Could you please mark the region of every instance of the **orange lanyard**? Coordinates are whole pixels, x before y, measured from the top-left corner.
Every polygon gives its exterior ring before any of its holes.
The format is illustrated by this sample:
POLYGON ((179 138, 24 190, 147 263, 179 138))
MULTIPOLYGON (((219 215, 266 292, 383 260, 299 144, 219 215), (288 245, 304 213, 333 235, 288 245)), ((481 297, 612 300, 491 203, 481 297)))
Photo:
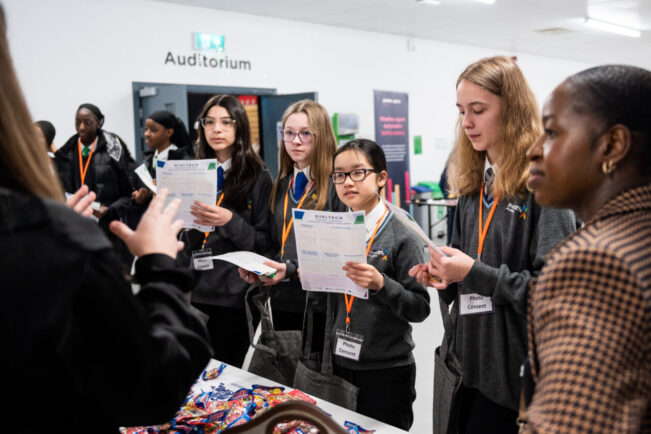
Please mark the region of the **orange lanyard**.
POLYGON ((486 226, 482 229, 483 213, 483 205, 484 183, 481 187, 481 192, 479 200, 479 236, 478 251, 477 260, 481 261, 481 256, 486 235, 499 200, 499 197, 496 197, 492 205, 486 222, 486 226))
MULTIPOLYGON (((202 245, 202 250, 204 249, 207 242, 208 237, 210 233, 211 232, 204 232, 205 236, 202 245)), ((216 206, 219 207, 224 197, 224 193, 223 192, 217 202, 216 206)))
MULTIPOLYGON (((346 331, 349 332, 350 328, 350 315, 355 297, 344 294, 346 306, 346 331)), ((385 207, 385 210, 374 229, 367 245, 366 252, 367 258, 371 248, 374 241, 375 236, 385 217, 388 212, 388 208, 385 207)))
MULTIPOLYGON (((281 243, 281 261, 284 256, 284 250, 287 239, 292 227, 294 218, 291 218, 288 227, 286 224, 286 217, 289 193, 294 181, 294 175, 288 184, 288 186, 284 201, 283 227, 281 243)), ((298 204, 296 208, 300 209, 310 190, 309 186, 306 186, 306 189, 298 204)))
POLYGON ((91 151, 88 157, 85 167, 83 167, 83 163, 82 150, 81 151, 82 146, 81 139, 78 140, 78 146, 79 164, 81 183, 81 185, 84 185, 85 179, 90 162, 91 161, 97 140, 97 136, 91 145, 91 151))

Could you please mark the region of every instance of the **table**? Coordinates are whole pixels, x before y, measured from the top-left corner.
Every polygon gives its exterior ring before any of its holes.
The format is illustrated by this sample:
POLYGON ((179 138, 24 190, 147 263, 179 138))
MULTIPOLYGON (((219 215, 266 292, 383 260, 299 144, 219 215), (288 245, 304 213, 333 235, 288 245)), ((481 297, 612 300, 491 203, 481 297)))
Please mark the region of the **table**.
MULTIPOLYGON (((233 392, 243 388, 250 388, 253 384, 257 384, 267 386, 277 386, 284 387, 286 393, 295 389, 281 385, 249 372, 226 364, 226 367, 218 377, 212 380, 203 381, 202 374, 192 387, 192 393, 207 392, 214 392, 215 389, 224 390, 224 393, 233 392)), ((376 430, 376 433, 404 433, 407 432, 333 404, 316 397, 309 396, 315 400, 318 407, 330 414, 335 421, 343 427, 346 420, 349 421, 369 430, 376 430)), ((205 369, 206 370, 218 368, 222 363, 213 359, 209 363, 205 369)))

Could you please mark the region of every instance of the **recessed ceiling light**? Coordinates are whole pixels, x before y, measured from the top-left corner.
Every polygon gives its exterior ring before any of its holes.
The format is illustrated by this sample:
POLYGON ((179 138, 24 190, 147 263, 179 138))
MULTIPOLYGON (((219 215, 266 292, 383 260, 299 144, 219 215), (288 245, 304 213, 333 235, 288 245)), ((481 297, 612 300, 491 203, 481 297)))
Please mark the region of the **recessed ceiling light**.
POLYGON ((476 2, 487 4, 494 4, 495 2, 495 0, 473 0, 476 2))
POLYGON ((440 5, 440 1, 438 0, 418 0, 416 1, 420 4, 429 5, 440 5))
POLYGON ((637 29, 632 28, 616 24, 604 21, 592 19, 593 18, 586 18, 585 25, 591 28, 603 31, 636 38, 641 36, 641 31, 637 29))

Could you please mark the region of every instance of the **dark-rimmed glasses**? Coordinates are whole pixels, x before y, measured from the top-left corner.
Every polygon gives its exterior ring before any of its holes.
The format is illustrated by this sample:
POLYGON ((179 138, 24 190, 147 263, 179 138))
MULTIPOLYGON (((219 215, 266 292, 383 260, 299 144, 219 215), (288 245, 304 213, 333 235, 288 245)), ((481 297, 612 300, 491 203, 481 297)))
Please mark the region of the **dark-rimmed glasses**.
POLYGON ((352 171, 346 172, 334 172, 330 174, 333 183, 338 184, 343 184, 348 176, 353 182, 359 182, 365 180, 369 173, 379 173, 379 170, 373 169, 361 168, 363 169, 356 169, 352 171))

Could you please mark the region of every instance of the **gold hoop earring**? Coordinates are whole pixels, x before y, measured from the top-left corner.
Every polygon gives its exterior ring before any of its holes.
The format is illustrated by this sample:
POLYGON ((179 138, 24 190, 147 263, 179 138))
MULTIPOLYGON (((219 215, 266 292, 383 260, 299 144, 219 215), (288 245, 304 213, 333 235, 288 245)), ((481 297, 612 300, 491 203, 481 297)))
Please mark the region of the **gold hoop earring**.
POLYGON ((616 168, 616 164, 613 163, 612 160, 608 160, 610 161, 604 161, 602 164, 602 172, 606 175, 608 175, 612 173, 616 168))

